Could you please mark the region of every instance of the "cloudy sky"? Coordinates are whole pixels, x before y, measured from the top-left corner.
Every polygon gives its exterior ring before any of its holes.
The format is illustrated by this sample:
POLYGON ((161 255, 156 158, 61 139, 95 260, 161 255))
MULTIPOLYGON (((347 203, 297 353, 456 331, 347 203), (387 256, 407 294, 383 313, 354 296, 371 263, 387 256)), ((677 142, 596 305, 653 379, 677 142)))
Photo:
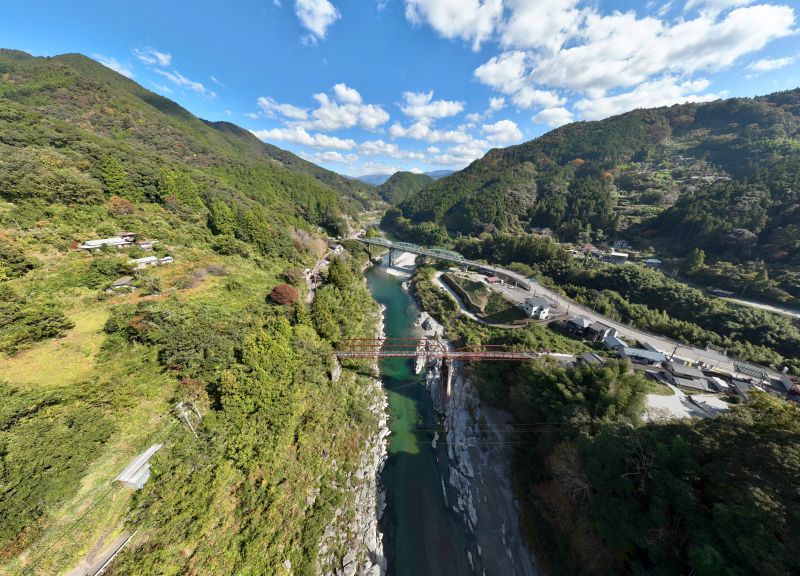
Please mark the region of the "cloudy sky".
POLYGON ((16 2, 4 8, 0 26, 0 45, 40 55, 81 52, 174 100, 203 118, 235 122, 263 139, 346 175, 463 167, 491 148, 523 142, 570 121, 599 119, 631 109, 734 96, 751 96, 800 86, 800 3, 796 0, 685 0, 640 2, 621 0, 247 0, 233 2, 140 0, 129 3, 75 0, 68 2, 16 2))

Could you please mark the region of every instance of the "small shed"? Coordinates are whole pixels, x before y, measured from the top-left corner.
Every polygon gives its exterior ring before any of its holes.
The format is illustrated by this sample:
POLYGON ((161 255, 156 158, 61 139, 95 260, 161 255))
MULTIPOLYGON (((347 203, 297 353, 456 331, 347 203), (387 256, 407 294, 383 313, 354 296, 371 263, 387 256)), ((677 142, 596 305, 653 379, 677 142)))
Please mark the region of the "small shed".
POLYGON ((486 282, 489 284, 503 284, 503 280, 497 276, 493 275, 486 278, 486 282))
POLYGON ((602 260, 613 264, 623 264, 627 263, 629 257, 628 253, 613 251, 607 254, 606 254, 601 257, 602 260))
POLYGON ((150 477, 150 466, 149 461, 155 453, 163 447, 163 444, 155 444, 139 455, 114 479, 128 488, 135 489, 141 489, 150 477))
POLYGON ((649 258, 642 261, 642 262, 645 267, 657 269, 661 267, 663 262, 659 259, 653 258, 649 258))
POLYGON ((134 278, 130 276, 124 276, 113 282, 110 286, 110 290, 115 291, 127 291, 136 289, 135 282, 134 278))
POLYGON ((696 390, 704 392, 712 392, 712 391, 708 384, 707 380, 703 379, 698 379, 676 377, 672 379, 672 383, 677 386, 693 390, 696 390))
POLYGON ((576 360, 578 364, 584 364, 596 366, 604 365, 607 362, 604 358, 595 353, 591 352, 587 352, 578 356, 576 360))
POLYGON ((159 263, 159 258, 156 256, 150 256, 146 257, 129 260, 129 264, 134 265, 136 269, 143 269, 149 266, 157 266, 159 263))
POLYGON ((585 330, 591 325, 591 321, 584 317, 579 315, 572 318, 568 321, 566 325, 568 330, 572 333, 578 335, 583 335, 585 330))

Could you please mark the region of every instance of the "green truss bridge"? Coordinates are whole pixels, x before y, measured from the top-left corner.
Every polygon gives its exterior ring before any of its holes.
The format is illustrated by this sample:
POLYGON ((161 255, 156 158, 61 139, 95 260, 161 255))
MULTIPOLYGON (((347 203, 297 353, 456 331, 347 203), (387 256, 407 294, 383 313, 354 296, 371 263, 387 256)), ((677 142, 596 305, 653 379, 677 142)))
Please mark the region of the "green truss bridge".
POLYGON ((358 240, 365 244, 379 246, 389 250, 389 265, 394 265, 397 253, 405 252, 420 255, 459 266, 465 270, 469 268, 477 268, 483 271, 497 276, 512 284, 527 290, 532 290, 531 280, 507 270, 491 266, 487 264, 468 260, 455 251, 435 247, 429 248, 406 242, 393 242, 381 237, 365 238, 361 236, 358 240))

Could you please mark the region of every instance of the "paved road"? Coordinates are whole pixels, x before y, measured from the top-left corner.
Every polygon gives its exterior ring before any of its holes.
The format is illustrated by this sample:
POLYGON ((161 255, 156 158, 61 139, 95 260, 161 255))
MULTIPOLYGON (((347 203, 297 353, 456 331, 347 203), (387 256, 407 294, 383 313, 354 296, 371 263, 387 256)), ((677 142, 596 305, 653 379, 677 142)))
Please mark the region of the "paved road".
MULTIPOLYGON (((609 318, 585 306, 579 304, 541 285, 536 284, 530 291, 513 288, 506 288, 505 293, 509 295, 513 294, 522 300, 531 295, 543 296, 549 299, 556 307, 557 311, 564 311, 569 318, 578 315, 584 316, 592 322, 600 322, 616 330, 622 338, 632 344, 636 341, 649 343, 669 356, 673 355, 677 358, 694 362, 702 362, 711 367, 735 373, 734 359, 716 351, 697 348, 683 344, 663 336, 656 335, 609 318)), ((779 379, 780 375, 776 372, 760 367, 772 377, 779 379)))
POLYGON ((725 300, 742 305, 756 308, 792 317, 796 319, 800 319, 800 310, 780 306, 772 304, 766 304, 740 298, 736 297, 729 298, 722 298, 725 300))
MULTIPOLYGON (((611 319, 585 306, 579 304, 539 284, 534 283, 529 290, 504 285, 500 290, 513 301, 522 303, 525 298, 532 296, 542 296, 550 300, 557 312, 563 312, 568 318, 577 315, 584 316, 592 322, 600 322, 616 330, 622 338, 632 344, 636 341, 649 343, 669 356, 696 363, 701 362, 711 367, 735 374, 734 359, 719 352, 692 347, 662 336, 652 334, 611 319)), ((509 270, 494 266, 481 264, 481 268, 516 281, 521 285, 531 285, 531 280, 509 270)), ((780 378, 780 374, 764 367, 758 366, 773 378, 780 378)), ((736 363, 746 364, 737 360, 736 363)))

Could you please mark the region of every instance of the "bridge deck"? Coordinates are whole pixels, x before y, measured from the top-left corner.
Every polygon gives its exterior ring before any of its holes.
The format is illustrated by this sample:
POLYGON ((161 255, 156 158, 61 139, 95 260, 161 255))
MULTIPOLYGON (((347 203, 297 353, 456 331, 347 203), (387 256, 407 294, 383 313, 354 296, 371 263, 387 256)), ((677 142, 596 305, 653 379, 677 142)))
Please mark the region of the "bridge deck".
POLYGON ((397 250, 425 256, 443 261, 457 264, 462 266, 482 268, 502 277, 506 277, 513 282, 530 291, 532 287, 531 281, 528 279, 504 269, 497 268, 487 264, 468 260, 460 254, 456 252, 440 248, 426 248, 411 243, 403 242, 393 242, 380 237, 364 238, 356 238, 363 243, 379 246, 392 250, 397 250))

